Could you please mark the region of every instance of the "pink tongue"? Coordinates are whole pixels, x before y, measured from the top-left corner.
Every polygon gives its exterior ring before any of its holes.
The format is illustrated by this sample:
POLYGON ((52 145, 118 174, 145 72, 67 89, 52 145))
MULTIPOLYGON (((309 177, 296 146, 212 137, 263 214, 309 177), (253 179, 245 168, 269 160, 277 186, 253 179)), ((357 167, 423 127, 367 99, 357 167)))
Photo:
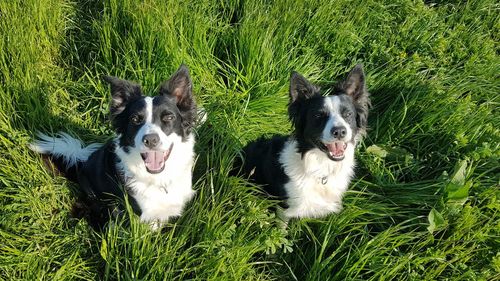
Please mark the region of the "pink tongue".
POLYGON ((142 156, 145 164, 148 170, 153 171, 157 171, 162 169, 164 165, 165 160, 164 158, 165 156, 163 151, 152 151, 148 152, 142 153, 142 156))
POLYGON ((329 152, 334 156, 339 157, 343 156, 344 152, 344 143, 342 142, 333 142, 335 143, 327 144, 327 145, 329 152))

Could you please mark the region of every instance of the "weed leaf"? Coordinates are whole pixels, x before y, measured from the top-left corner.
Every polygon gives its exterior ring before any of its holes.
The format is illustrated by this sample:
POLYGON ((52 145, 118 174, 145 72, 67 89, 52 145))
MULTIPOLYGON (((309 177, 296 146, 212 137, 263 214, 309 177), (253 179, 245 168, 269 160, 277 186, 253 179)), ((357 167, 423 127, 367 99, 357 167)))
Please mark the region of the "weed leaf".
POLYGON ((449 182, 445 187, 446 197, 446 202, 449 204, 459 205, 463 205, 466 201, 468 197, 470 187, 472 186, 472 181, 466 181, 467 160, 463 160, 456 164, 454 172, 449 182))
POLYGON ((106 261, 107 261, 108 250, 107 249, 107 243, 106 239, 102 239, 101 241, 100 254, 102 258, 106 261))
POLYGON ((367 153, 372 154, 379 157, 380 158, 384 158, 386 157, 388 153, 386 150, 379 146, 375 145, 370 145, 366 150, 367 153))
POLYGON ((445 219, 444 218, 442 214, 435 209, 433 208, 430 212, 428 216, 429 226, 427 227, 428 231, 432 234, 436 231, 438 231, 444 229, 448 224, 447 220, 445 219))

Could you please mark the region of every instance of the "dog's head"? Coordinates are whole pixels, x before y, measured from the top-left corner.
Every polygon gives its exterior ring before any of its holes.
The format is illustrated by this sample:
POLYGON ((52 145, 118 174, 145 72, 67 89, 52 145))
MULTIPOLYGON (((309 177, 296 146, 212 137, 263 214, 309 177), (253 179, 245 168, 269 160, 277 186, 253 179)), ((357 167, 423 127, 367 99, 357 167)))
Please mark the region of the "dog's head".
POLYGON ((196 105, 192 93, 192 86, 189 72, 186 66, 181 65, 171 78, 163 83, 160 87, 159 94, 153 97, 144 96, 139 85, 129 81, 109 76, 102 77, 111 85, 111 92, 112 98, 110 108, 111 120, 114 128, 118 135, 118 143, 121 149, 127 153, 140 153, 147 171, 152 174, 159 173, 163 170, 171 152, 176 148, 176 143, 185 142, 191 133, 196 117, 196 105))
POLYGON ((319 87, 312 84, 302 76, 294 71, 291 76, 290 87, 290 101, 288 109, 289 117, 294 127, 294 133, 299 145, 299 152, 303 154, 312 149, 317 148, 325 153, 328 158, 334 161, 340 161, 344 159, 344 153, 349 145, 355 146, 366 130, 369 102, 369 96, 366 89, 364 72, 361 65, 357 65, 350 72, 345 80, 331 90, 330 94, 326 96, 322 95, 319 87))

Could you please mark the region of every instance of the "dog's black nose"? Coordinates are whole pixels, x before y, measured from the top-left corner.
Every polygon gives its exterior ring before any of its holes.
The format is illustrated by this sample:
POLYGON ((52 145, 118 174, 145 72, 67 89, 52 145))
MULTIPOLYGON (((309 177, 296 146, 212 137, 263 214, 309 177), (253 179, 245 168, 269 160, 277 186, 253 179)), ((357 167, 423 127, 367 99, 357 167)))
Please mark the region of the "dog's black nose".
POLYGON ((144 135, 142 140, 145 146, 149 148, 155 148, 158 144, 160 142, 160 138, 158 134, 146 134, 148 135, 144 135))
POLYGON ((346 128, 344 126, 341 126, 337 127, 333 127, 331 131, 332 134, 335 138, 340 139, 346 136, 347 132, 346 128))

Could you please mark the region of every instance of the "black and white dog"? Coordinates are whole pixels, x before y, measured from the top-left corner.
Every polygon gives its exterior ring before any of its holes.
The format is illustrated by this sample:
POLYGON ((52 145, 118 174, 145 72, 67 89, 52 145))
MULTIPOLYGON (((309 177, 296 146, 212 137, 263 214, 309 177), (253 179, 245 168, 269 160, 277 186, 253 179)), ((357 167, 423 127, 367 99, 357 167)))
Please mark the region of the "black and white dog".
POLYGON ((319 87, 313 85, 302 76, 294 71, 291 75, 288 112, 295 131, 291 136, 275 136, 269 139, 262 138, 248 144, 243 150, 243 172, 256 183, 261 185, 268 194, 282 200, 284 219, 314 217, 321 217, 333 212, 338 213, 342 208, 342 198, 354 173, 355 160, 354 155, 356 146, 366 132, 368 111, 370 103, 365 83, 365 78, 362 66, 357 64, 339 86, 332 88, 327 96, 322 95, 319 87))
POLYGON ((49 155, 51 159, 69 177, 77 180, 83 192, 84 202, 91 207, 90 220, 96 220, 99 228, 109 218, 109 214, 117 209, 110 202, 115 197, 123 198, 126 191, 136 213, 140 214, 141 221, 150 224, 153 229, 157 229, 170 218, 180 216, 186 203, 193 197, 192 182, 192 168, 194 160, 194 136, 192 131, 196 116, 196 105, 193 97, 191 81, 187 67, 182 64, 175 74, 160 86, 159 95, 152 97, 144 96, 139 85, 132 82, 108 76, 102 78, 111 85, 112 100, 110 107, 112 125, 117 134, 115 138, 104 144, 92 144, 84 148, 80 141, 65 133, 61 133, 55 138, 43 134, 30 146, 34 151, 49 155))

